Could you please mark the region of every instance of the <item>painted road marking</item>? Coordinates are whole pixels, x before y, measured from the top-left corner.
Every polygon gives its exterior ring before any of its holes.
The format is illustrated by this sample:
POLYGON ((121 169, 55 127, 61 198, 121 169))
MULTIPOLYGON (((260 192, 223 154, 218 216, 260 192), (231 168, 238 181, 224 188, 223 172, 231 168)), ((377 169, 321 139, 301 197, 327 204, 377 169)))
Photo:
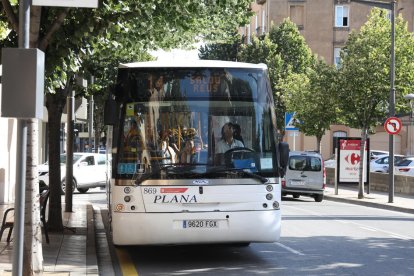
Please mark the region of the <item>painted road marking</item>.
POLYGON ((304 256, 305 254, 298 251, 292 248, 280 243, 276 242, 275 244, 283 248, 292 253, 297 255, 304 256))
POLYGON ((122 275, 134 276, 138 276, 138 272, 137 272, 133 263, 129 255, 126 251, 119 248, 115 248, 116 252, 120 265, 122 273, 122 275))

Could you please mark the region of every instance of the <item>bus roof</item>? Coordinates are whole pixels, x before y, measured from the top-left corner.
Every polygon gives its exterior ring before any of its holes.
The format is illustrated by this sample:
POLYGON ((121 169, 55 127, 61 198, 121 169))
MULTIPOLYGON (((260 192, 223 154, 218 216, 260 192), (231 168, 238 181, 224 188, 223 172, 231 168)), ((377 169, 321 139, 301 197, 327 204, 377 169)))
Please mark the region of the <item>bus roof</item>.
POLYGON ((266 64, 261 63, 257 64, 238 62, 227 61, 209 60, 163 60, 161 61, 156 61, 138 62, 122 64, 122 62, 119 66, 119 68, 242 68, 261 69, 266 70, 267 68, 266 64))

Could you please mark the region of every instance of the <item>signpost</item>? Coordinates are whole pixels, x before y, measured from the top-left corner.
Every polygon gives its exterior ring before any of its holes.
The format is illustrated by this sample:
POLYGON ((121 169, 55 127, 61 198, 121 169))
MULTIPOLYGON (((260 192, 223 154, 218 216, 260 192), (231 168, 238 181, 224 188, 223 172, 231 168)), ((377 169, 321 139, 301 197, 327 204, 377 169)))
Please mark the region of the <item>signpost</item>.
MULTIPOLYGON (((339 163, 337 181, 339 183, 359 183, 359 172, 360 162, 361 138, 339 138, 338 141, 338 158, 339 163)), ((364 169, 363 182, 367 183, 369 176, 368 170, 369 158, 368 156, 369 146, 366 145, 364 155, 364 169)), ((367 144, 369 144, 369 140, 367 140, 367 144)))
POLYGON ((298 136, 298 131, 299 129, 294 125, 299 122, 298 121, 295 117, 296 112, 291 112, 293 113, 286 112, 285 115, 285 130, 293 131, 289 134, 289 136, 293 136, 293 149, 295 152, 296 136, 298 136))
POLYGON ((385 129, 388 134, 393 135, 397 134, 401 131, 402 125, 402 123, 400 119, 396 117, 390 117, 385 121, 384 126, 385 129))

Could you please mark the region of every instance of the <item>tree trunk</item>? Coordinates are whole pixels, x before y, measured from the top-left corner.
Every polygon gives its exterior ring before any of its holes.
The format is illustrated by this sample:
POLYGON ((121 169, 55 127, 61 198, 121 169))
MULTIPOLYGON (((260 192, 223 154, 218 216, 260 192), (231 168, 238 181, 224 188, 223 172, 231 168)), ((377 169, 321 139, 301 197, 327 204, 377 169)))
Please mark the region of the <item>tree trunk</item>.
POLYGON ((317 142, 316 141, 317 145, 316 145, 317 147, 317 152, 320 153, 321 153, 321 144, 322 136, 316 136, 317 142))
POLYGON ((63 229, 62 215, 61 186, 60 156, 61 118, 67 94, 66 90, 56 91, 56 94, 46 93, 46 106, 48 110, 48 139, 49 143, 48 147, 49 163, 49 187, 50 191, 49 204, 48 229, 51 231, 62 231, 63 229))
MULTIPOLYGON (((359 178, 358 195, 358 199, 363 199, 364 197, 363 188, 364 190, 364 178, 365 170, 364 172, 365 167, 364 164, 365 160, 364 159, 365 147, 367 135, 367 128, 365 127, 361 129, 361 134, 360 153, 359 174, 359 178)), ((368 155, 367 158, 369 158, 368 155)))
POLYGON ((43 271, 43 261, 40 220, 39 191, 39 186, 37 165, 38 155, 38 122, 36 119, 28 120, 27 128, 28 126, 26 176, 25 199, 25 220, 23 264, 23 275, 29 275, 38 274, 43 271))

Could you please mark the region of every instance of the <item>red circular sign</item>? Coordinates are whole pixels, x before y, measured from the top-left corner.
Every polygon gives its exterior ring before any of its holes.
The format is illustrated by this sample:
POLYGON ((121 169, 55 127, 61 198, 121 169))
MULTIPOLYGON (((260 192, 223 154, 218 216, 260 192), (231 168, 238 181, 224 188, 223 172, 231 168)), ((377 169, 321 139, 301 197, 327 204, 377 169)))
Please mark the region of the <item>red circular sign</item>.
POLYGON ((402 127, 402 124, 400 119, 396 117, 389 117, 385 122, 384 127, 387 132, 388 133, 393 135, 399 133, 402 127))

